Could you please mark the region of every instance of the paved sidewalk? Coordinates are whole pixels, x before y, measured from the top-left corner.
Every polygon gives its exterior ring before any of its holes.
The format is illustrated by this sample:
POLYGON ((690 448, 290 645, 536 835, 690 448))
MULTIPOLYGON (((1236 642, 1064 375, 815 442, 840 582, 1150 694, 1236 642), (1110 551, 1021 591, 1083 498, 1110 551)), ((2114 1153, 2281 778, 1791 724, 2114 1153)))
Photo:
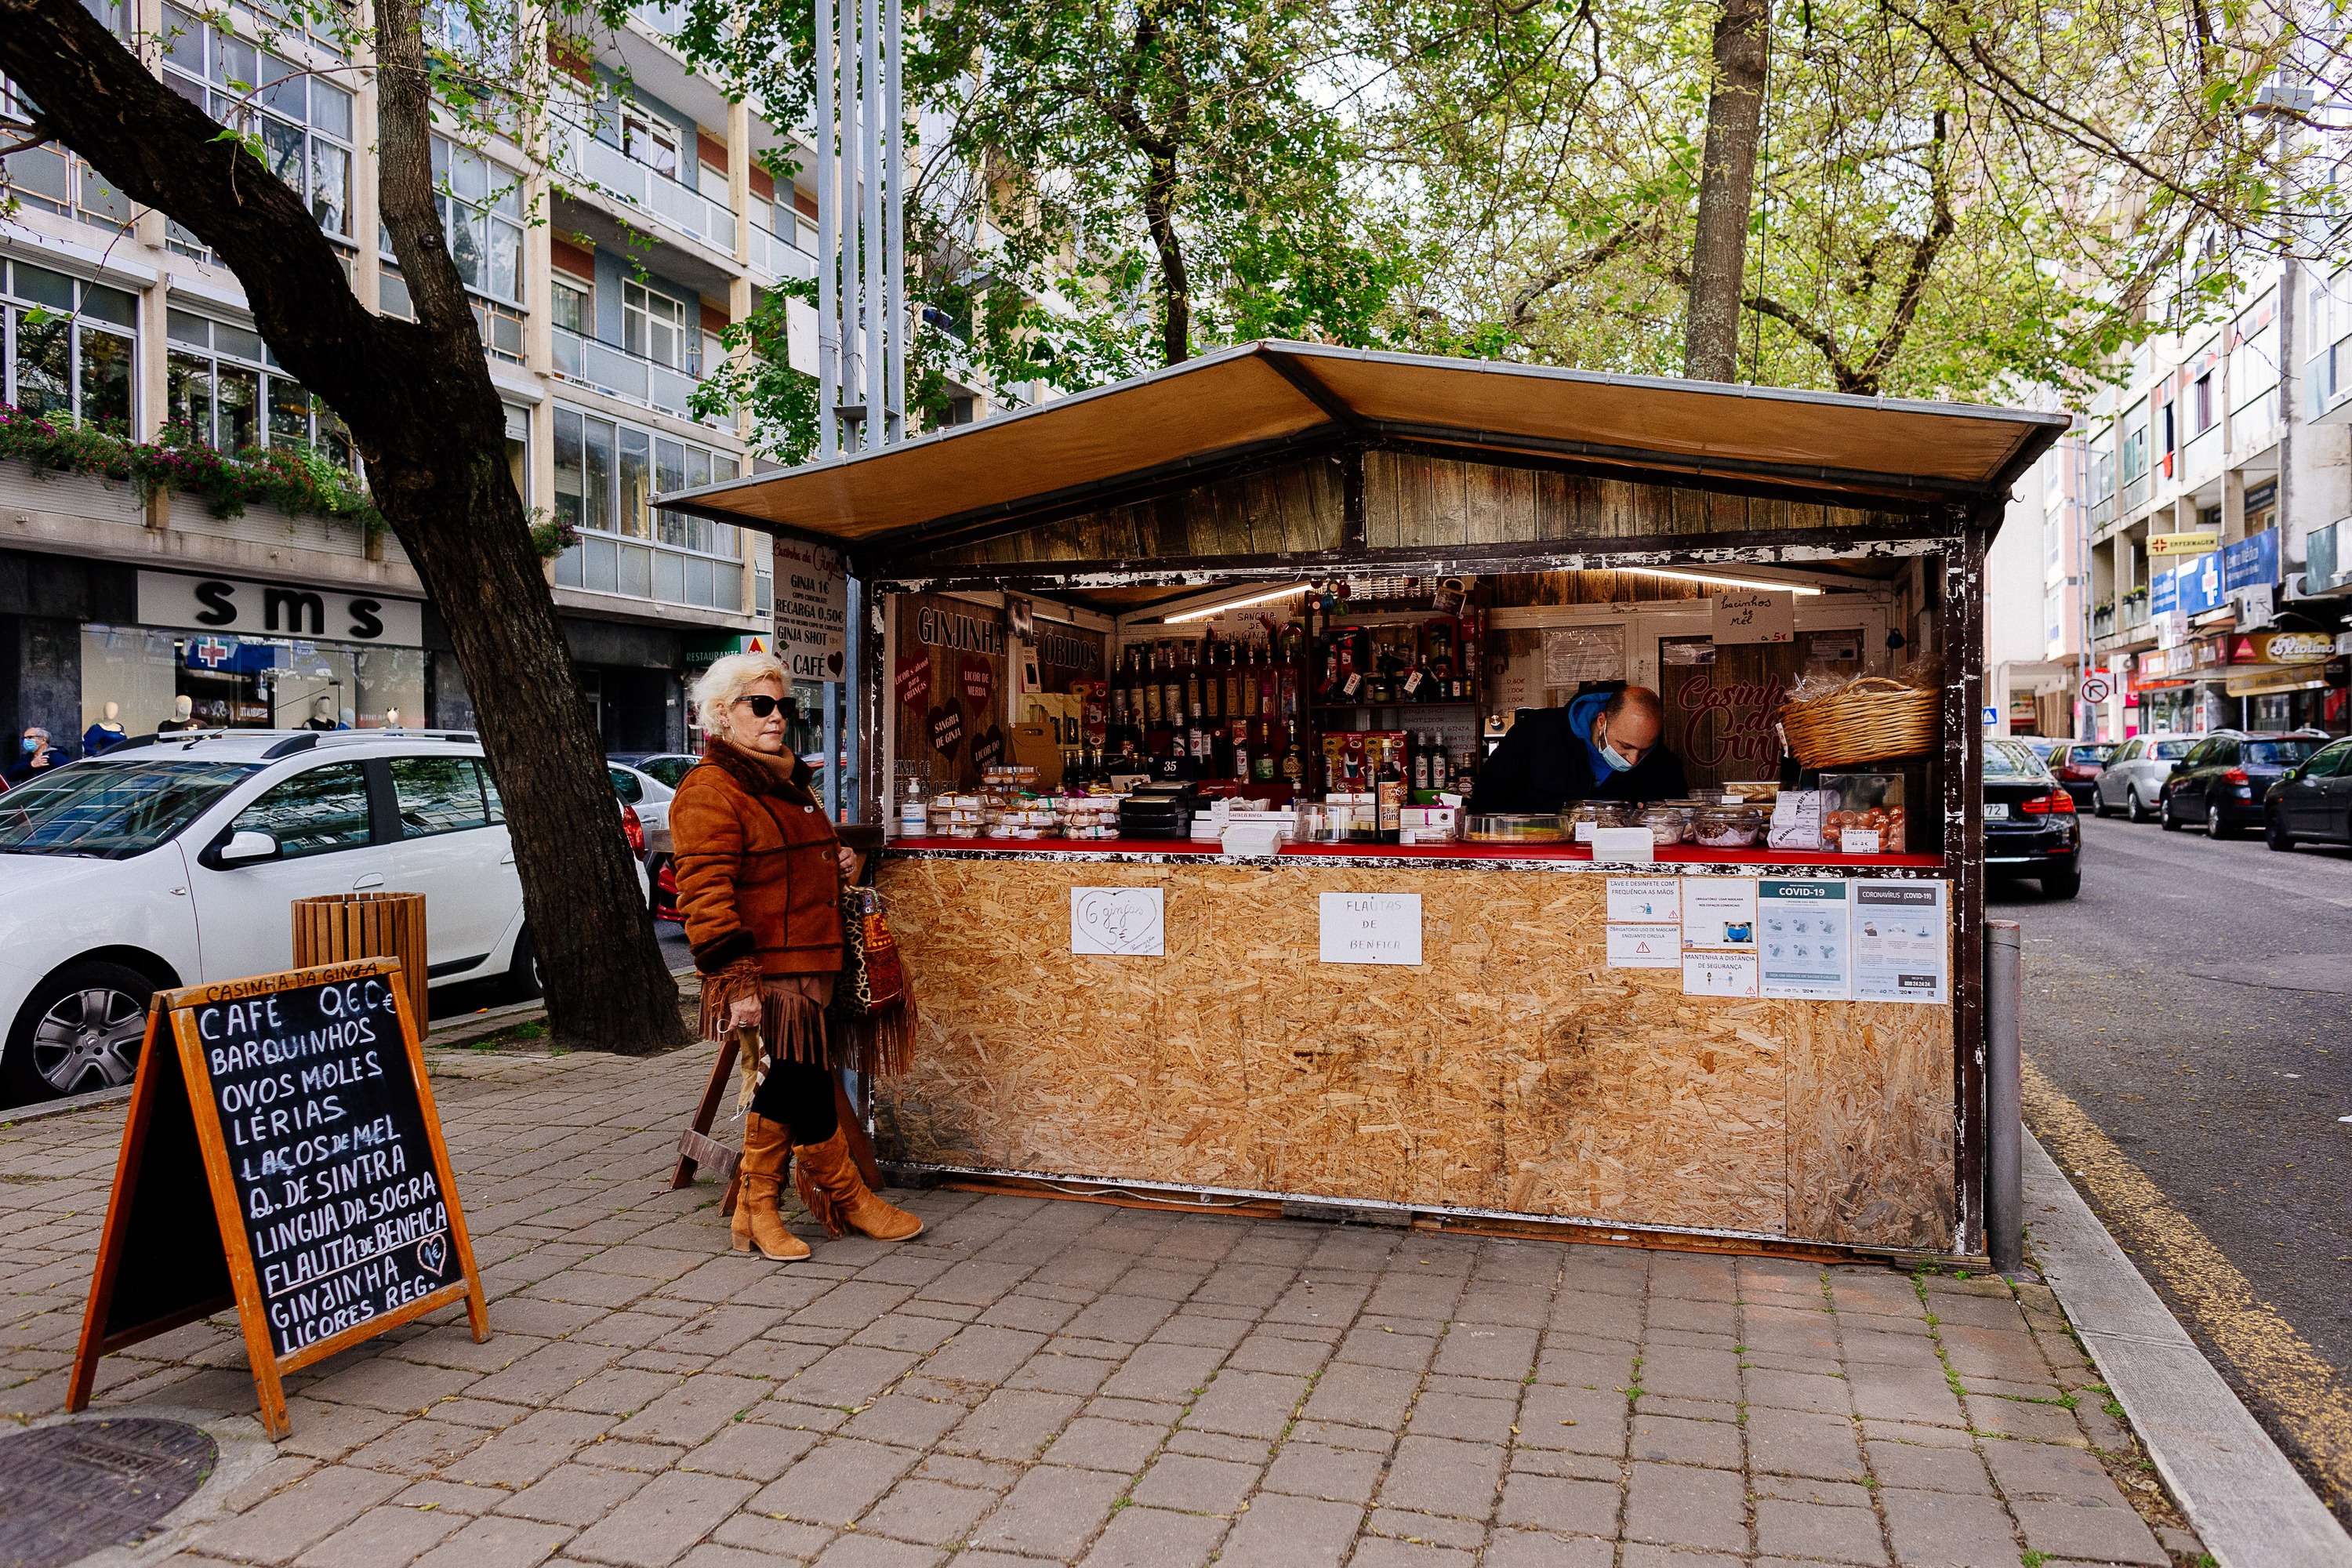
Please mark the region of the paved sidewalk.
MULTIPOLYGON (((490 1296, 494 1337, 478 1347, 458 1321, 412 1324, 292 1380, 294 1432, 172 1559, 340 1568, 528 1568, 547 1560, 642 1568, 815 1562, 826 1568, 1035 1568, 1038 1563, 1219 1568, 1707 1568, 1717 1563, 2173 1563, 2112 1476, 2154 1493, 2048 1291, 1877 1268, 1239 1218, 940 1191, 904 1199, 931 1228, 899 1247, 811 1236, 815 1258, 786 1267, 729 1254, 713 1187, 666 1191, 670 1151, 710 1060, 703 1050, 656 1059, 436 1056, 436 1089, 490 1296)), ((32 1420, 58 1412, 117 1146, 120 1108, 0 1129, 0 1267, 10 1282, 0 1341, 1 1409, 32 1420)), ((254 1392, 230 1317, 107 1358, 97 1408, 215 1412, 215 1431, 249 1433, 254 1392)))

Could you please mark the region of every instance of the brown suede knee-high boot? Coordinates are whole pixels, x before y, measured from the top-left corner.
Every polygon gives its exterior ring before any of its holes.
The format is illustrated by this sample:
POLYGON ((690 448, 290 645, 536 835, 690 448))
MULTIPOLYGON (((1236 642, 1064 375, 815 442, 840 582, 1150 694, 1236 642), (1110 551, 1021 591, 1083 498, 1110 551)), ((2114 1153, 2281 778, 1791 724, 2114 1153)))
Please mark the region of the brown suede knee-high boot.
POLYGON ((778 1210, 778 1201, 791 1150, 787 1125, 752 1112, 745 1118, 744 1145, 739 1170, 741 1181, 731 1227, 733 1251, 757 1250, 772 1260, 787 1261, 809 1258, 810 1248, 786 1228, 778 1210))
POLYGON ((796 1146, 795 1184, 803 1201, 833 1237, 842 1236, 845 1224, 877 1240, 893 1241, 910 1238, 925 1228, 920 1219, 883 1201, 866 1187, 859 1173, 839 1128, 823 1143, 796 1146))

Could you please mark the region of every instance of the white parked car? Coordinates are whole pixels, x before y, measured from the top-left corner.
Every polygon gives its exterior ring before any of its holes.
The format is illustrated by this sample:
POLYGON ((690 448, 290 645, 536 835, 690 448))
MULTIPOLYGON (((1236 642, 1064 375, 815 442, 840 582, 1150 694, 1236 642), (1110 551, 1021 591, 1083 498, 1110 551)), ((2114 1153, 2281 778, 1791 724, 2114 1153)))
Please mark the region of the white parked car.
POLYGON ((157 989, 283 971, 292 964, 291 900, 354 890, 418 891, 426 895, 428 985, 506 976, 528 993, 538 982, 501 802, 474 734, 431 731, 238 731, 138 740, 0 794, 0 1107, 127 1083, 134 1072, 149 996, 157 989))
POLYGON ((646 834, 666 832, 668 805, 675 793, 674 787, 639 767, 609 758, 605 762, 617 797, 635 811, 646 834))
POLYGON ((2204 736, 2158 731, 2135 737, 2119 745, 2094 781, 2091 803, 2095 815, 2104 817, 2119 811, 2134 822, 2155 821, 2164 783, 2176 764, 2204 736))

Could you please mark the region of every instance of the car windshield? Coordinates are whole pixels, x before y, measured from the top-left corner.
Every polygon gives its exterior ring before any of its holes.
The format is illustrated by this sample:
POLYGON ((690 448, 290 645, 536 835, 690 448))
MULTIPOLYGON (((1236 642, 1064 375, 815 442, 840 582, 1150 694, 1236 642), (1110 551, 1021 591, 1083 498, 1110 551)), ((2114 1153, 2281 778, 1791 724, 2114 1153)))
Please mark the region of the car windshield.
POLYGON ((2184 756, 2196 742, 2187 740, 2154 742, 2150 745, 2147 755, 2159 760, 2177 760, 2184 756))
POLYGON ((2292 766, 2303 762, 2318 751, 2325 742, 2315 739, 2295 738, 2273 741, 2259 741, 2244 742, 2242 748, 2242 759, 2245 763, 2265 766, 2292 766))
POLYGON ((1990 739, 1985 742, 1983 756, 1983 773, 1986 778, 2034 779, 2046 776, 2046 770, 2041 759, 2027 746, 2018 742, 1990 739))
POLYGON ((262 766, 257 763, 185 760, 158 760, 130 763, 83 762, 0 795, 0 853, 47 854, 122 859, 145 852, 178 833, 225 793, 262 766))
POLYGON ((2117 749, 2114 743, 2098 744, 2079 744, 2072 748, 2067 755, 2069 763, 2077 765, 2102 765, 2110 760, 2117 749))

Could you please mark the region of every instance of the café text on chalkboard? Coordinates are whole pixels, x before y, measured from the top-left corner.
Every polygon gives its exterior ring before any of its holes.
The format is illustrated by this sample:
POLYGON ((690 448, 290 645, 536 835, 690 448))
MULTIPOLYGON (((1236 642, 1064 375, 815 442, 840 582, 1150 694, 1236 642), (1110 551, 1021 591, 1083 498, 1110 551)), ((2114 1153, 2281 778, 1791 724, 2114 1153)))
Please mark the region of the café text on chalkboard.
POLYGON ((390 978, 370 976, 342 983, 204 1003, 188 1013, 217 1106, 243 1222, 276 1352, 281 1358, 434 1292, 456 1278, 447 1196, 441 1189, 404 1048, 390 978))

